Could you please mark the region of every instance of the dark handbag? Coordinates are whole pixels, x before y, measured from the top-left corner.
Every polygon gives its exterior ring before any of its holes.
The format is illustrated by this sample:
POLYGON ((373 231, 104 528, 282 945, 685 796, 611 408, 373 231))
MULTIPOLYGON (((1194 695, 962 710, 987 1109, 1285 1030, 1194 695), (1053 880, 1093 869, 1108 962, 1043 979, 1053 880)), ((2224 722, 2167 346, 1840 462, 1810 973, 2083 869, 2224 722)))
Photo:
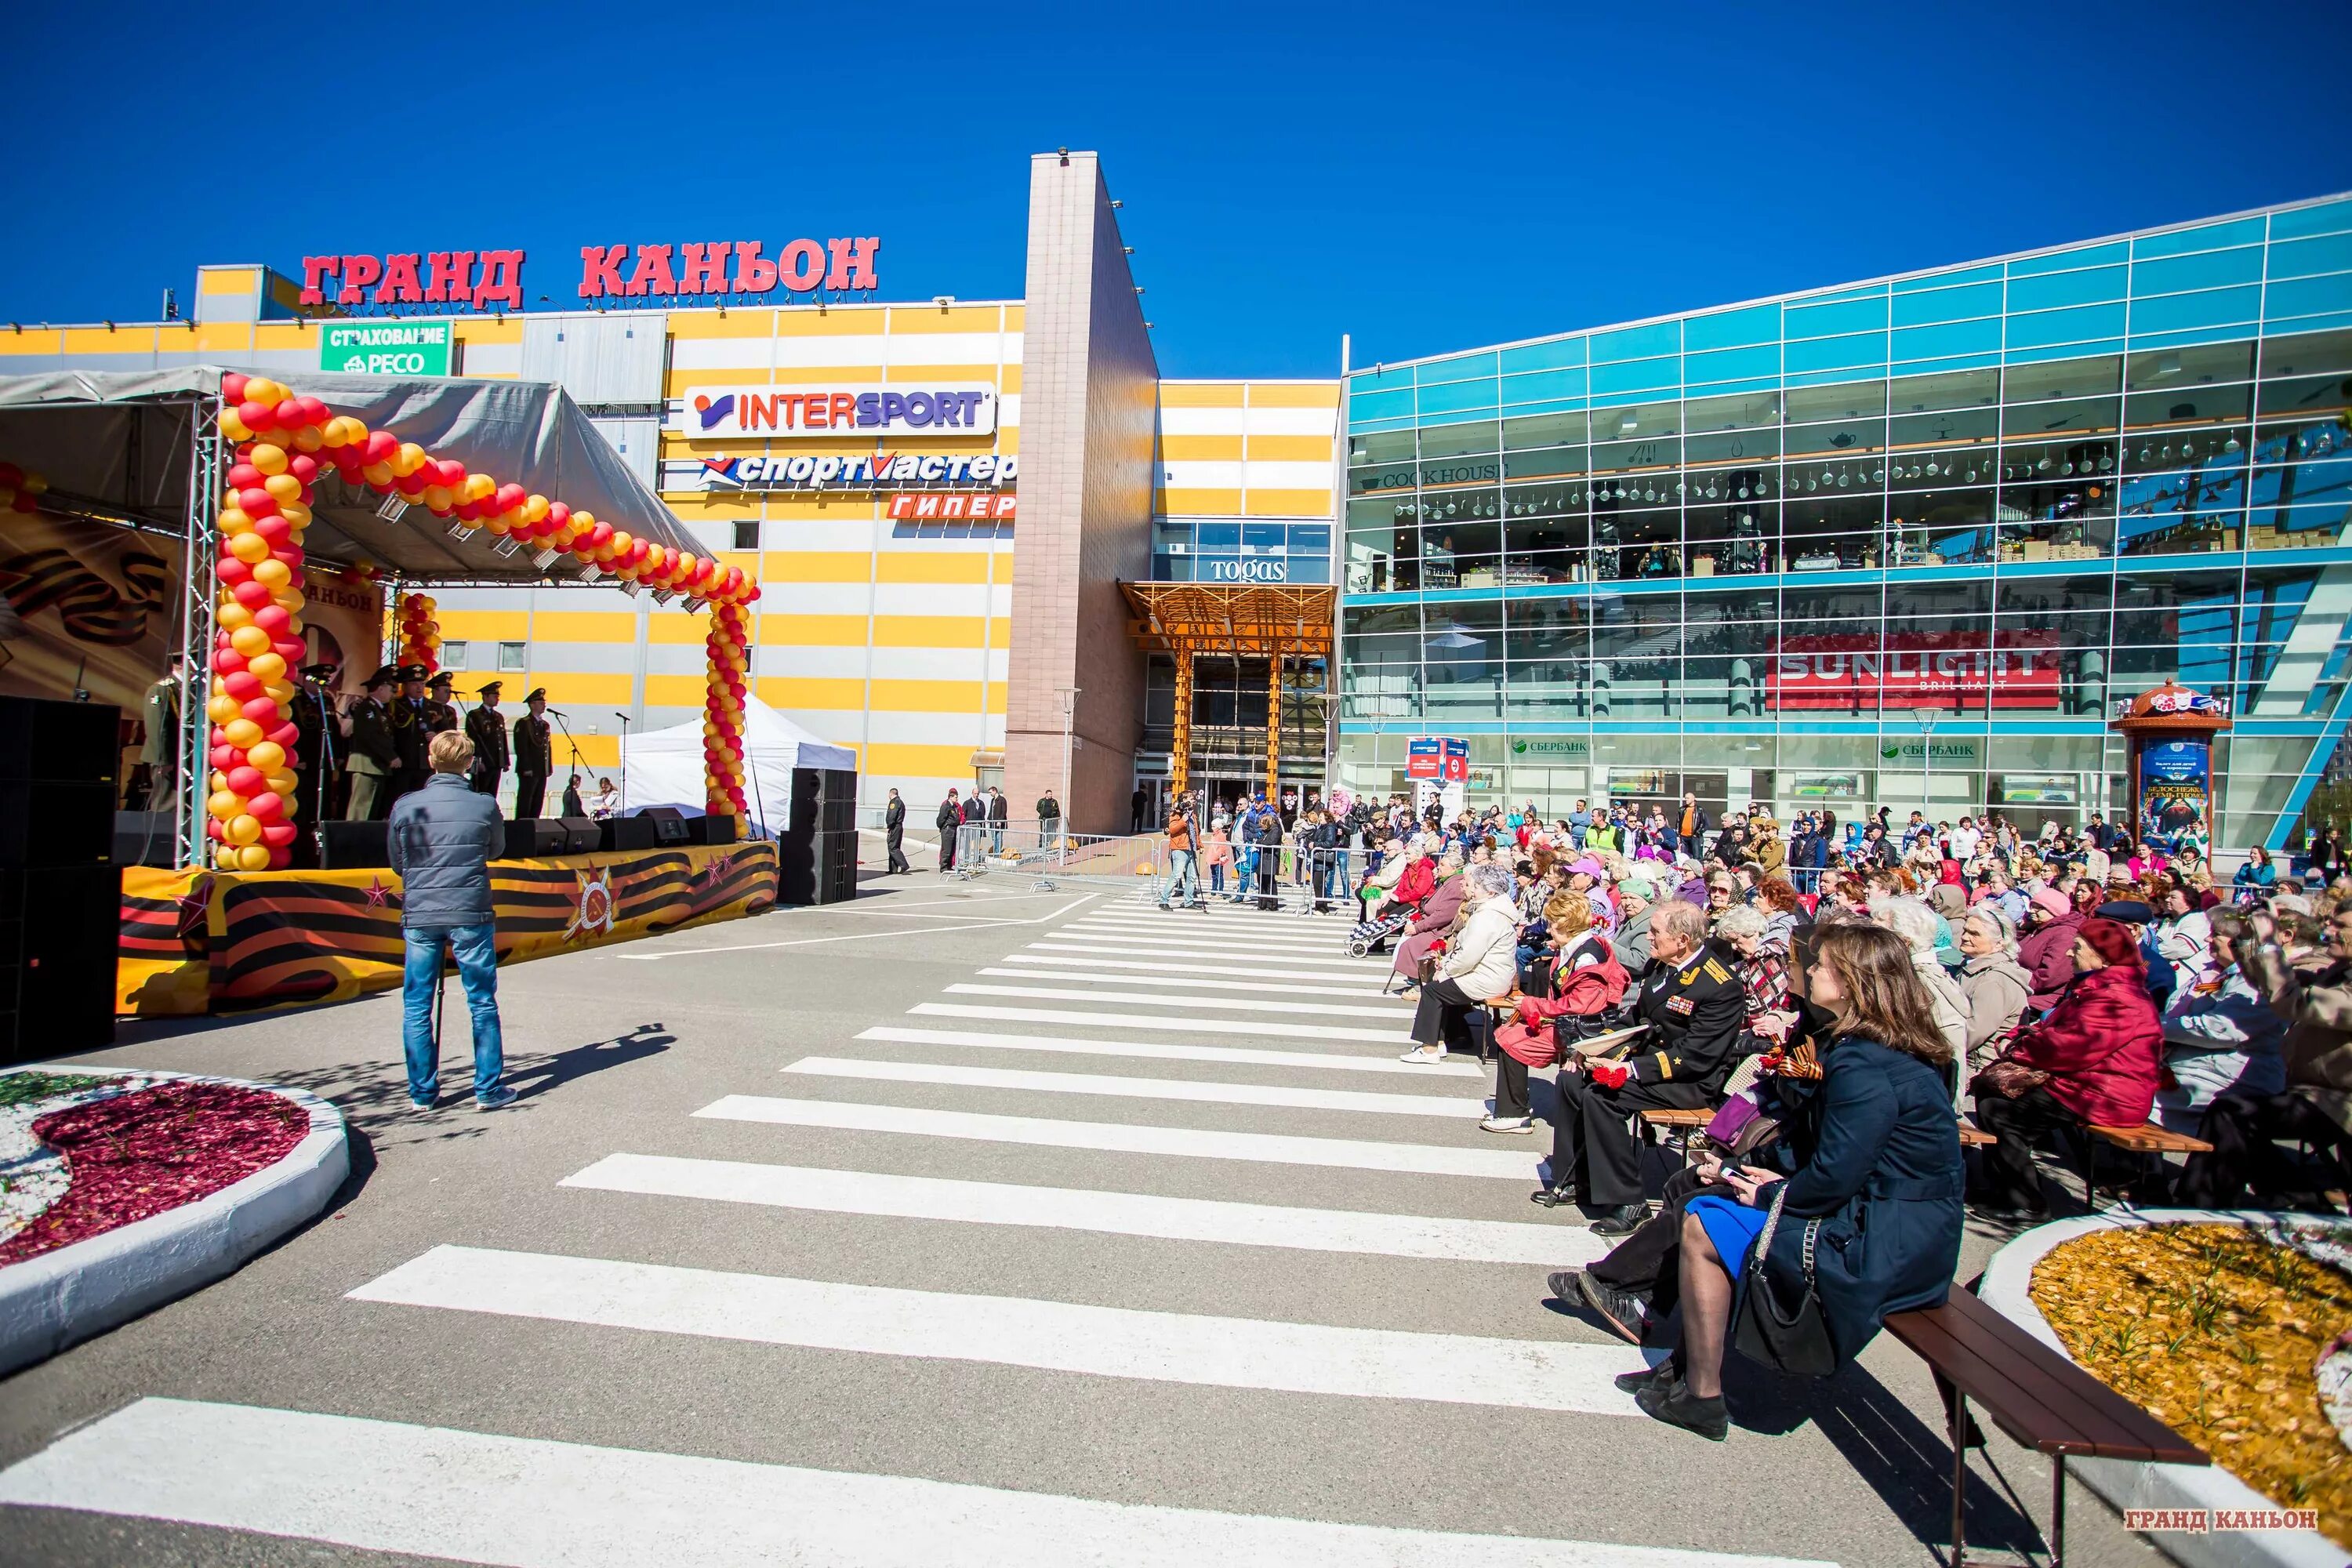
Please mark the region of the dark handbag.
POLYGON ((2004 1057, 1994 1060, 1979 1070, 1970 1084, 1970 1093, 1980 1097, 1990 1091, 2014 1100, 2034 1087, 2048 1083, 2051 1075, 2015 1058, 2004 1057))
POLYGON ((1768 1262, 1786 1193, 1786 1182, 1779 1184, 1766 1222, 1745 1264, 1745 1285, 1736 1310, 1732 1345, 1745 1357, 1788 1375, 1822 1377, 1835 1372, 1838 1363, 1821 1306, 1814 1272, 1814 1255, 1822 1218, 1808 1220, 1804 1235, 1802 1289, 1792 1304, 1785 1304, 1768 1275, 1768 1262))

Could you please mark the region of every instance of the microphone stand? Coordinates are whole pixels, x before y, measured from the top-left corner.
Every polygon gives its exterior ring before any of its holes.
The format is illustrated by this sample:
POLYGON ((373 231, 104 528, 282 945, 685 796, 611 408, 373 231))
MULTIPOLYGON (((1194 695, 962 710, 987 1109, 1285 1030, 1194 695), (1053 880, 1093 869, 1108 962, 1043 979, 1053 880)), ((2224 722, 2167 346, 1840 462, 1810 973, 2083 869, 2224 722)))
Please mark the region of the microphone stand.
MULTIPOLYGON (((551 707, 545 710, 555 719, 570 748, 572 756, 571 772, 575 774, 580 773, 583 764, 576 739, 569 729, 566 716, 561 711, 551 707)), ((559 795, 559 812, 561 809, 562 798, 559 795)))
POLYGON ((620 802, 615 815, 626 816, 626 798, 625 747, 630 717, 625 711, 614 710, 622 725, 621 742, 621 768, 620 802))

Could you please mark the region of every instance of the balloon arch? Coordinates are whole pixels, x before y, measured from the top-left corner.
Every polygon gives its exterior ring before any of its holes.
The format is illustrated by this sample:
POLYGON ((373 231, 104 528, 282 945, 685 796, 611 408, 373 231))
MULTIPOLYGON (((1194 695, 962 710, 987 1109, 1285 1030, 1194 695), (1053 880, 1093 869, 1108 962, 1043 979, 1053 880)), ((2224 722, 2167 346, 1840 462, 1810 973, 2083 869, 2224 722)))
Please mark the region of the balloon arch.
MULTIPOLYGON (((565 553, 596 572, 711 607, 704 727, 707 809, 742 819, 747 814, 743 730, 750 637, 749 608, 761 591, 738 567, 636 538, 564 503, 446 458, 264 376, 229 372, 220 381, 219 434, 236 446, 218 510, 215 631, 209 656, 207 773, 204 830, 215 868, 245 871, 286 868, 291 858, 297 730, 291 719, 295 670, 304 657, 304 531, 311 523, 314 485, 328 477, 546 551, 565 553)), ((403 605, 400 637, 404 650, 437 648, 429 600, 403 605)))

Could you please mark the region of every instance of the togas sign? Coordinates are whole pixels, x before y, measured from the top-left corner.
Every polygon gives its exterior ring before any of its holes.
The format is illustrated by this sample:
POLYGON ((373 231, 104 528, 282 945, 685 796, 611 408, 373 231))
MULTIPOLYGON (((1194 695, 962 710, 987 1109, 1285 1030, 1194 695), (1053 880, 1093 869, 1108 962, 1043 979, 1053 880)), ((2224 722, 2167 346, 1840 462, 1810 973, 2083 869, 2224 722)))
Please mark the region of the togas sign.
POLYGON ((1216 582, 1278 584, 1286 583, 1287 563, 1280 558, 1254 557, 1242 559, 1216 559, 1204 562, 1209 570, 1209 580, 1216 582))
POLYGON ((415 376, 446 376, 451 373, 452 327, 447 321, 372 321, 363 323, 321 325, 320 368, 335 373, 415 376))

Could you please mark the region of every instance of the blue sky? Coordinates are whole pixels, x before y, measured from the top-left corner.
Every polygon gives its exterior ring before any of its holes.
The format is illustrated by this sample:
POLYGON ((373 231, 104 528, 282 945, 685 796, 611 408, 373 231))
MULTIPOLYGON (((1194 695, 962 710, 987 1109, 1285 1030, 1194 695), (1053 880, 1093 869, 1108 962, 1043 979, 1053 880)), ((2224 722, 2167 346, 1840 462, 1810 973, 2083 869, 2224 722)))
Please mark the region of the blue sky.
POLYGON ((522 247, 530 296, 573 300, 582 244, 880 237, 883 298, 1017 298, 1022 287, 1027 156, 1062 144, 1100 151, 1168 375, 1328 375, 1348 331, 1360 365, 1724 302, 2352 188, 2352 5, 1822 6, 941 6, 909 1, 877 10, 698 6, 347 7, 258 35, 237 30, 235 7, 21 6, 0 24, 16 129, 0 184, 14 243, 0 247, 0 321, 152 320, 167 285, 187 300, 199 262, 259 260, 296 272, 302 254, 522 247))

